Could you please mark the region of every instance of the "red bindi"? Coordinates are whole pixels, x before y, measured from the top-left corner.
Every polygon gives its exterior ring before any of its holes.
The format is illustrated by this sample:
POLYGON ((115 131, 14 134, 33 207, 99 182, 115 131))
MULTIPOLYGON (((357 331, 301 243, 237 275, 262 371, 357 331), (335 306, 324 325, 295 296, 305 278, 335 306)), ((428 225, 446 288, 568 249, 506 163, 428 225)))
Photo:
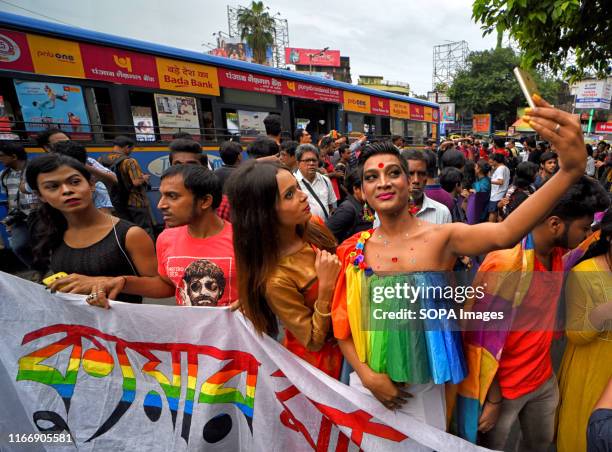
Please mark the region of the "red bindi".
POLYGON ((382 169, 383 167, 384 169, 384 162, 383 164, 382 162, 378 164, 378 167, 382 169))
POLYGON ((397 257, 393 257, 392 260, 393 263, 397 263, 398 262, 398 258, 397 257))

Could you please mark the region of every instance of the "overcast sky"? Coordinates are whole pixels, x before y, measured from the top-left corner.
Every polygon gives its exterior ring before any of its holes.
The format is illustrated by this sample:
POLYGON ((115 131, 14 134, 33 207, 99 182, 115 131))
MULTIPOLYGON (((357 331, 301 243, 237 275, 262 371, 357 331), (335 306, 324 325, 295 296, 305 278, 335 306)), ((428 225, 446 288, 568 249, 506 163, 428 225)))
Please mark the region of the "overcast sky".
MULTIPOLYGON (((471 21, 471 0, 279 0, 263 0, 273 14, 279 12, 289 23, 290 46, 295 47, 339 49, 342 55, 350 57, 353 83, 357 83, 358 75, 381 75, 388 80, 408 82, 415 93, 424 94, 432 88, 433 46, 453 41, 467 40, 470 50, 490 49, 495 45, 495 35, 483 38, 479 26, 471 21)), ((215 42, 212 33, 220 30, 227 32, 227 6, 249 5, 249 1, 183 0, 0 0, 0 10, 47 20, 55 19, 68 24, 107 33, 198 51, 206 50, 202 43, 215 42)))

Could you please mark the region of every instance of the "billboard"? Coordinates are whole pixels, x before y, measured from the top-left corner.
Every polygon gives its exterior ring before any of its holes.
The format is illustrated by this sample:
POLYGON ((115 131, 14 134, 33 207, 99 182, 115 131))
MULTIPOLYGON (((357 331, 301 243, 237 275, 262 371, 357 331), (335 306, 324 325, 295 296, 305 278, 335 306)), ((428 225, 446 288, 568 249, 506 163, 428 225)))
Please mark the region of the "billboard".
POLYGON ((155 93, 154 96, 162 140, 168 140, 172 134, 180 130, 194 135, 194 139, 198 140, 200 131, 199 121, 195 98, 191 97, 169 95, 155 93))
POLYGON ((579 109, 609 109, 611 100, 612 90, 612 83, 610 83, 606 80, 594 80, 590 81, 584 81, 579 83, 575 102, 575 107, 579 109))
POLYGON ((455 103, 441 103, 440 105, 441 121, 439 122, 446 124, 451 124, 455 122, 455 103))
MULTIPOLYGON (((217 48, 210 51, 209 53, 213 55, 248 62, 255 62, 254 60, 253 49, 247 44, 236 38, 223 37, 218 40, 217 48)), ((272 66, 272 47, 268 46, 266 50, 266 58, 265 65, 272 66)))
POLYGON ((21 108, 23 119, 26 123, 26 131, 31 132, 38 132, 49 128, 56 127, 70 133, 73 139, 89 139, 89 120, 81 87, 76 85, 52 83, 34 82, 18 80, 14 80, 14 85, 21 108))
POLYGON ((292 48, 288 47, 285 50, 285 60, 287 64, 304 65, 323 66, 336 67, 340 66, 340 50, 327 50, 323 52, 319 49, 292 48))
POLYGON ((473 114, 473 133, 483 133, 487 134, 491 133, 491 124, 492 126, 491 114, 473 114))

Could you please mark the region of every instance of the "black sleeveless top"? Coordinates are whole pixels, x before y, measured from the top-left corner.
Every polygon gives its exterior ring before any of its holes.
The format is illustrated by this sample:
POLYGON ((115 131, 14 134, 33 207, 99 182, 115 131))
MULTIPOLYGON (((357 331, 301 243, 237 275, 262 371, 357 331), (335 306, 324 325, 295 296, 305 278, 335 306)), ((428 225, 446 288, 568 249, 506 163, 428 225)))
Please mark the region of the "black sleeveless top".
MULTIPOLYGON (((76 273, 88 276, 113 276, 134 275, 138 276, 135 265, 129 259, 125 243, 128 230, 136 225, 120 219, 113 229, 99 242, 84 248, 72 248, 63 241, 51 254, 51 268, 54 273, 63 272, 68 274, 76 273)), ((142 297, 122 293, 116 298, 120 301, 132 303, 142 303, 142 297)))

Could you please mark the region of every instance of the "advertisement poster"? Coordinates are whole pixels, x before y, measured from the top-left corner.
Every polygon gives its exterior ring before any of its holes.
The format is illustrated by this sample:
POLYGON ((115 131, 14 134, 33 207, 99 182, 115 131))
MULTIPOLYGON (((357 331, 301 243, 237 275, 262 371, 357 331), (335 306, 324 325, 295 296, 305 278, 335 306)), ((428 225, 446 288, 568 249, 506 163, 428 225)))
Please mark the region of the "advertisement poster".
POLYGON ((195 97, 190 97, 178 96, 156 93, 154 96, 162 140, 166 140, 171 139, 171 135, 179 131, 186 132, 194 135, 194 139, 199 140, 200 129, 195 97))
POLYGON ((266 112, 258 112, 238 110, 239 126, 242 135, 255 136, 260 134, 265 135, 265 126, 263 120, 269 114, 266 112))
POLYGON ((3 96, 0 96, 0 132, 10 132, 11 130, 10 120, 9 119, 3 96))
POLYGON ((89 120, 81 87, 75 85, 35 82, 14 80, 14 84, 26 126, 27 132, 37 132, 53 127, 57 127, 69 133, 72 139, 90 139, 90 133, 89 120))
POLYGON ((328 50, 324 51, 317 49, 294 48, 286 47, 285 50, 285 58, 286 62, 296 65, 304 65, 321 66, 336 67, 340 66, 340 50, 328 50))
POLYGON ((440 105, 441 119, 441 123, 447 124, 451 124, 455 122, 455 103, 441 103, 440 105))
POLYGON ((133 122, 135 128, 136 140, 142 142, 151 142, 155 141, 154 123, 153 122, 152 111, 150 107, 136 106, 131 106, 133 122))
POLYGON ((576 96, 575 107, 579 109, 602 109, 606 110, 610 108, 610 105, 612 93, 612 84, 608 83, 607 80, 598 80, 596 81, 586 81, 578 83, 578 90, 576 96))
POLYGON ((483 133, 487 134, 491 133, 491 114, 473 114, 473 133, 483 133))
POLYGON ((226 126, 229 134, 234 135, 240 135, 239 117, 237 112, 226 112, 226 126))

